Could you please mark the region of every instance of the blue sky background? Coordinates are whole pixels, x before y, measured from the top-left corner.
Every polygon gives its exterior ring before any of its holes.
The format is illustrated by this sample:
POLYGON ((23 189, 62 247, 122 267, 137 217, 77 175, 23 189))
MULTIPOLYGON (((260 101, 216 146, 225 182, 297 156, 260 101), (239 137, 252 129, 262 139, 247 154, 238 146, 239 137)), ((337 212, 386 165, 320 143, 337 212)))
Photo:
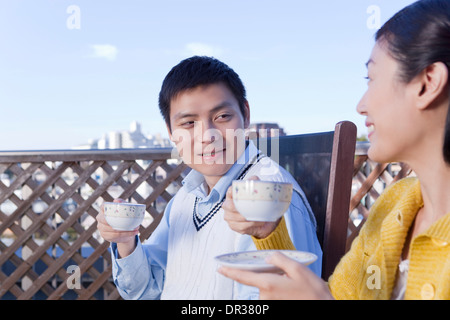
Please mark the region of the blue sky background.
POLYGON ((371 28, 377 13, 368 9, 374 5, 378 8, 381 25, 402 7, 415 2, 410 0, 324 0, 320 1, 288 0, 80 0, 0 0, 0 150, 66 149, 85 143, 110 131, 127 130, 133 120, 139 121, 145 134, 163 133, 167 137, 165 126, 157 105, 159 90, 163 79, 170 69, 184 58, 197 54, 212 55, 228 64, 240 75, 247 89, 251 110, 251 122, 277 122, 289 134, 295 134, 333 130, 335 123, 341 120, 352 120, 358 127, 358 135, 366 134, 363 117, 356 114, 356 105, 366 88, 366 62, 373 46, 375 29, 371 28), (66 26, 74 13, 66 9, 73 4, 80 10, 80 29, 71 29, 66 26))

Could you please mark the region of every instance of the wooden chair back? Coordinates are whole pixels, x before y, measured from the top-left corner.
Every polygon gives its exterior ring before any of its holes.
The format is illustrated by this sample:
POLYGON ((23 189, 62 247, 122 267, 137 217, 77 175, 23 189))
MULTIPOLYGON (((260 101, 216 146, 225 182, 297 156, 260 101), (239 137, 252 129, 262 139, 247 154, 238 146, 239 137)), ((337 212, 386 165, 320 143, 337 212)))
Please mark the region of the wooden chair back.
POLYGON ((278 137, 278 139, 269 138, 265 139, 259 138, 257 142, 258 147, 292 174, 303 190, 310 204, 317 221, 317 235, 323 251, 322 278, 327 280, 346 250, 346 244, 354 160, 356 140, 356 126, 352 122, 344 121, 336 124, 334 131, 278 137), (275 143, 279 146, 271 145, 275 143))

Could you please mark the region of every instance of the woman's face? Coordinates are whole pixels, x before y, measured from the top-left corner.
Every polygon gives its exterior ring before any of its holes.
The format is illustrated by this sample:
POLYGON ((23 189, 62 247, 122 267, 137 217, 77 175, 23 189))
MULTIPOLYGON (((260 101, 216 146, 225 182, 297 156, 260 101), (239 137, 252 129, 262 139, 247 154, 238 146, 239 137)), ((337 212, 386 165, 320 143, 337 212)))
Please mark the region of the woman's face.
POLYGON ((385 44, 377 42, 373 49, 371 56, 367 64, 368 72, 368 87, 366 92, 358 104, 357 109, 358 113, 366 117, 366 125, 368 128, 368 137, 371 143, 368 153, 369 157, 373 160, 379 162, 406 161, 408 157, 408 153, 414 145, 415 140, 419 131, 416 126, 416 116, 413 110, 412 95, 412 90, 409 88, 410 84, 406 84, 400 81, 399 76, 399 63, 389 55, 385 44))

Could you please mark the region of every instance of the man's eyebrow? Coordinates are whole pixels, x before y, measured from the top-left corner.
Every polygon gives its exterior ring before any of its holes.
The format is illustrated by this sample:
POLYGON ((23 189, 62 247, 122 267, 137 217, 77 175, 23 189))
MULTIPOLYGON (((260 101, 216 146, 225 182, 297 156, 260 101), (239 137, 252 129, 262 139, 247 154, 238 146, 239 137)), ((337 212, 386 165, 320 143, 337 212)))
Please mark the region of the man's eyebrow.
POLYGON ((175 115, 174 116, 174 120, 177 120, 185 118, 194 117, 196 116, 196 114, 186 113, 180 112, 175 115))
MULTIPOLYGON (((212 114, 217 112, 224 108, 226 108, 232 106, 232 103, 226 100, 222 102, 209 111, 210 114, 212 114)), ((198 114, 192 113, 188 113, 180 112, 175 115, 174 116, 174 120, 177 120, 185 118, 194 117, 198 116, 198 114)))
POLYGON ((226 100, 222 102, 212 109, 210 110, 210 114, 217 112, 224 108, 226 108, 232 106, 232 103, 226 100))

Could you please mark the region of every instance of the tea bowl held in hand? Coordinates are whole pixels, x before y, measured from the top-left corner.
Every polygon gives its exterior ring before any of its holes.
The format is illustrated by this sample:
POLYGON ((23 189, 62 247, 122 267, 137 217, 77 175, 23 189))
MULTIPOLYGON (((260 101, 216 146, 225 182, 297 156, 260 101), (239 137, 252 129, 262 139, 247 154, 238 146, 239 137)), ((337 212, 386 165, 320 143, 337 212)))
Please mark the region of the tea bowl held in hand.
POLYGON ((109 225, 116 230, 123 231, 132 231, 142 223, 144 216, 146 208, 145 204, 124 203, 108 202, 104 202, 104 212, 105 218, 109 225))
POLYGON ((293 187, 291 183, 278 182, 272 181, 248 180, 235 180, 232 184, 232 191, 233 201, 237 211, 249 221, 276 221, 286 212, 289 207, 291 200, 293 191, 293 187))

